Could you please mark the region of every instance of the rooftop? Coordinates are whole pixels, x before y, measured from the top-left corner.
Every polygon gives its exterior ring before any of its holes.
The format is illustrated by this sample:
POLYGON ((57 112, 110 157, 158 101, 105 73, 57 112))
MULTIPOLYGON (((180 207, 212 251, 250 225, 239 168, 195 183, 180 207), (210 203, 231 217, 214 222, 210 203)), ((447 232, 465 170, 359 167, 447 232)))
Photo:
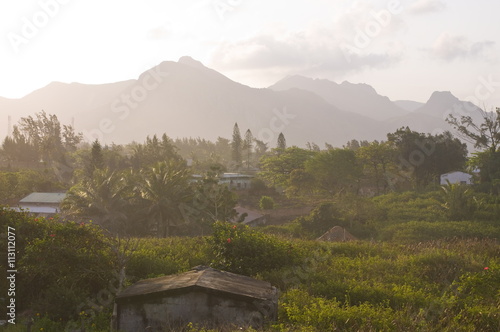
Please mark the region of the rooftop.
POLYGON ((156 278, 142 280, 132 285, 117 295, 117 300, 132 297, 140 296, 157 293, 185 289, 201 288, 233 294, 251 298, 265 300, 272 298, 275 292, 275 288, 268 282, 255 279, 245 276, 218 270, 204 266, 198 266, 189 271, 184 273, 156 278))
POLYGON ((24 198, 20 200, 20 203, 45 203, 58 204, 62 202, 66 196, 66 193, 50 193, 34 192, 24 198))

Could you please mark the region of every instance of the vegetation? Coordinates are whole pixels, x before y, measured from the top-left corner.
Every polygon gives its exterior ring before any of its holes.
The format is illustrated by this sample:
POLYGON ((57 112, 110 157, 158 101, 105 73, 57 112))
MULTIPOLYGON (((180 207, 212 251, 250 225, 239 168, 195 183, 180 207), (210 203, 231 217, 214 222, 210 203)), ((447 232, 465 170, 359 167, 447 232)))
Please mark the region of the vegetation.
MULTIPOLYGON (((18 268, 17 323, 30 324, 33 331, 61 331, 83 328, 87 331, 108 331, 114 297, 122 288, 142 279, 182 272, 198 265, 205 265, 266 280, 280 289, 279 320, 265 327, 265 331, 500 331, 500 230, 499 163, 497 134, 488 136, 491 130, 497 130, 499 118, 487 117, 484 124, 473 124, 467 119, 451 120, 462 134, 475 141, 477 147, 484 149, 467 159, 466 147, 449 133, 430 135, 403 128, 389 134, 386 142, 349 141, 342 149, 325 144, 325 149, 310 141, 305 148, 287 147, 283 134, 279 135, 277 147, 268 151, 267 144, 254 138, 249 129, 242 138, 235 123, 232 140, 220 138, 215 142, 199 139, 170 139, 167 135, 148 137, 144 143, 104 146, 98 141, 83 145, 72 128, 60 125, 55 117, 42 113, 21 120, 12 137, 6 138, 0 151, 0 201, 18 200, 30 192, 68 190, 62 216, 44 218, 0 207, 1 251, 7 251, 7 226, 16 229, 16 260, 18 268), (274 224, 255 228, 242 225, 234 208, 237 204, 265 210, 274 224), (481 170, 475 185, 437 184, 440 173, 480 166, 481 170), (255 176, 250 190, 235 191, 218 182, 223 171, 244 171, 255 176), (359 240, 351 242, 322 242, 314 240, 335 226, 343 227, 359 240), (298 216, 286 213, 294 207, 309 208, 298 216), (271 219, 279 210, 285 213, 285 219, 271 219), (29 153, 25 158, 15 154, 17 149, 29 153)), ((205 331, 189 324, 185 331, 205 331)), ((7 326, 6 331, 20 331, 19 326, 7 326)), ((4 316, 6 305, 4 297, 0 302, 4 316)), ((6 290, 8 280, 4 278, 0 284, 6 290)))

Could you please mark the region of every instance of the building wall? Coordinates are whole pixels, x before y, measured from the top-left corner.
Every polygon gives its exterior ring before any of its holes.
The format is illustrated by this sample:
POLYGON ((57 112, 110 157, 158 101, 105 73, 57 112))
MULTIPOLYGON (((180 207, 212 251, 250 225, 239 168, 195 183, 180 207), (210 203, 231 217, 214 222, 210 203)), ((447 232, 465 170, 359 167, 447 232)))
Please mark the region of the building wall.
POLYGON ((472 175, 462 172, 451 172, 453 173, 449 173, 441 175, 440 185, 445 185, 447 184, 447 180, 452 184, 461 184, 459 183, 467 184, 472 184, 472 175))
MULTIPOLYGON (((268 308, 269 306, 247 300, 247 301, 202 291, 192 291, 184 294, 149 297, 138 299, 131 298, 125 302, 118 302, 118 330, 125 332, 135 332, 144 331, 147 327, 151 327, 153 331, 162 331, 179 327, 184 326, 190 322, 209 327, 231 325, 261 327, 264 321, 263 308, 268 308)), ((276 309, 270 307, 269 312, 275 320, 276 309)))

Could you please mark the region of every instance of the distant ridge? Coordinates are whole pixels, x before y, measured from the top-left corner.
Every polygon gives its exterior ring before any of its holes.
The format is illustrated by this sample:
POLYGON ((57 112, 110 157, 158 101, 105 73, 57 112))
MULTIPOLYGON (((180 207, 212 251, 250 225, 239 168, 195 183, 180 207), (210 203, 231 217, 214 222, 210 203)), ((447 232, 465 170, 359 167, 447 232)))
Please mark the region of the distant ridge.
POLYGON ((235 82, 191 57, 185 56, 176 61, 164 61, 141 74, 137 79, 105 84, 90 84, 53 82, 19 99, 0 98, 0 125, 0 139, 7 135, 7 117, 11 114, 14 125, 23 116, 32 115, 43 110, 50 114, 56 114, 62 123, 69 124, 74 117, 76 130, 83 132, 88 142, 97 138, 104 143, 128 143, 134 141, 143 141, 149 135, 165 133, 171 137, 201 137, 213 140, 220 136, 230 138, 234 123, 238 122, 242 130, 250 129, 255 137, 269 143, 269 147, 275 147, 278 133, 283 132, 289 145, 305 146, 307 142, 314 142, 323 147, 325 142, 340 147, 351 139, 366 140, 385 140, 387 133, 392 132, 402 126, 409 126, 414 130, 431 133, 438 129, 451 129, 445 120, 447 112, 463 112, 479 109, 474 105, 459 100, 449 92, 435 92, 425 104, 409 101, 391 101, 388 97, 379 95, 371 85, 345 82, 339 84, 325 79, 314 79, 296 75, 286 77, 267 89, 257 89, 235 82))

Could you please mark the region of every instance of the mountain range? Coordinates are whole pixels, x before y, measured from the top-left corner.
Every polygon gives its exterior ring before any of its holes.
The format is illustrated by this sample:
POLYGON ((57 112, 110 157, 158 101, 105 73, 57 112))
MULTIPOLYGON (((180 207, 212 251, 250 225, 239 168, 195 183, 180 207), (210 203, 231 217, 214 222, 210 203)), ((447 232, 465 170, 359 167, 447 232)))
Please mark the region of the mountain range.
POLYGON ((285 135, 288 145, 304 146, 308 142, 314 142, 323 147, 324 142, 340 147, 351 139, 366 140, 384 140, 387 133, 392 132, 405 125, 416 131, 432 133, 452 129, 445 120, 448 114, 467 115, 480 119, 477 106, 460 100, 447 91, 434 92, 426 103, 411 101, 391 101, 388 97, 380 95, 371 85, 345 82, 339 84, 325 79, 314 79, 301 76, 288 76, 268 88, 252 88, 234 81, 187 56, 176 61, 166 61, 146 71, 135 79, 106 84, 89 84, 53 82, 19 99, 0 98, 0 138, 6 137, 8 130, 8 117, 13 125, 22 117, 34 114, 43 110, 49 114, 56 114, 63 124, 73 123, 77 131, 83 132, 87 142, 97 138, 104 143, 128 143, 134 141, 142 142, 149 135, 166 133, 170 137, 199 137, 214 140, 219 136, 231 138, 233 124, 237 122, 243 134, 249 128, 255 137, 269 143, 273 147, 280 132, 285 135))

